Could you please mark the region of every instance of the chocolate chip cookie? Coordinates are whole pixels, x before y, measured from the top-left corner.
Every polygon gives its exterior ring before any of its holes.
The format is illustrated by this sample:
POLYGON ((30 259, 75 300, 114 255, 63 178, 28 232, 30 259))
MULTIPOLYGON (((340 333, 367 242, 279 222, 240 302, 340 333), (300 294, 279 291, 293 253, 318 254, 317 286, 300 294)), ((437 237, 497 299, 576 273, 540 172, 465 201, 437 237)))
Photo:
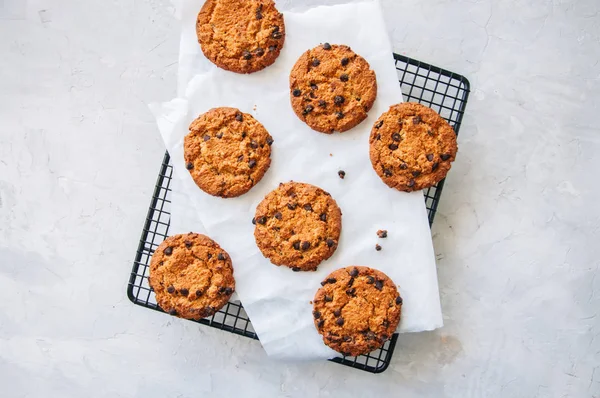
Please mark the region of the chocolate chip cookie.
POLYGON ((368 267, 360 266, 352 266, 336 270, 327 276, 321 283, 322 287, 317 292, 313 301, 313 314, 315 326, 323 338, 324 343, 333 349, 347 356, 355 356, 365 354, 383 346, 385 342, 395 331, 400 319, 402 305, 403 301, 393 281, 382 272, 368 267))
POLYGON ((354 53, 348 46, 325 43, 304 53, 297 61, 290 74, 290 94, 292 106, 297 116, 313 129, 317 131, 330 134, 336 131, 342 132, 350 129, 366 119, 367 113, 373 106, 377 93, 376 76, 365 59, 354 53))
POLYGON ((228 301, 235 289, 232 264, 229 256, 216 242, 204 235, 193 233, 170 236, 159 245, 155 251, 150 264, 149 283, 155 293, 158 305, 166 312, 187 319, 200 319, 214 314, 228 301))
POLYGON ((382 114, 373 126, 370 137, 370 157, 373 168, 381 178, 388 186, 407 192, 419 190, 433 186, 444 178, 451 167, 451 163, 455 158, 457 151, 457 145, 456 134, 450 125, 432 109, 416 103, 401 103, 390 107, 388 111, 382 114))
POLYGON ((245 193, 261 180, 271 163, 271 146, 273 139, 262 125, 249 114, 244 113, 234 108, 222 107, 213 109, 201 115, 191 123, 189 133, 184 140, 184 156, 186 167, 197 185, 204 191, 212 195, 226 198, 239 196, 245 193))
POLYGON ((283 16, 276 8, 273 0, 206 0, 197 18, 196 31, 201 48, 204 54, 208 59, 219 67, 236 73, 250 73, 258 71, 274 63, 279 55, 285 39, 285 28, 283 16))
POLYGON ((341 212, 336 202, 331 195, 320 188, 306 183, 290 182, 280 184, 278 188, 269 193, 257 207, 255 216, 252 222, 256 225, 254 234, 256 242, 263 255, 277 266, 284 265, 295 271, 314 271, 322 261, 332 256, 337 247, 341 229, 341 212))

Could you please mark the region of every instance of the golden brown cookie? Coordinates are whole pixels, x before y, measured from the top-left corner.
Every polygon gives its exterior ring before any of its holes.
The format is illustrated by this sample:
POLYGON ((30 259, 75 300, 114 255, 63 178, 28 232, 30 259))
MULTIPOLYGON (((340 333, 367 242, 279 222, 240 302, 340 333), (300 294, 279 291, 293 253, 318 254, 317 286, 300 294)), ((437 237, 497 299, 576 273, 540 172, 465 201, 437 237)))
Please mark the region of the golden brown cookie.
POLYGON ((279 55, 285 39, 285 28, 283 16, 276 8, 273 0, 206 0, 197 18, 196 31, 201 48, 205 56, 212 62, 223 69, 239 73, 250 73, 258 71, 274 63, 279 55))
POLYGON ((367 353, 383 346, 385 342, 395 331, 400 319, 402 305, 403 301, 393 281, 382 272, 368 267, 360 266, 352 266, 336 270, 327 276, 321 283, 322 287, 317 291, 313 301, 313 314, 315 326, 323 338, 324 343, 333 349, 345 355, 355 356, 367 353))
POLYGON ((184 156, 186 167, 197 185, 204 191, 212 195, 226 198, 239 196, 245 193, 261 180, 271 163, 271 146, 273 139, 262 125, 249 114, 243 113, 234 108, 222 107, 213 109, 201 115, 191 123, 189 133, 184 140, 184 156))
POLYGON ((149 283, 155 293, 158 305, 166 312, 187 319, 200 319, 214 314, 228 301, 235 289, 235 283, 231 261, 229 256, 216 242, 204 235, 193 233, 170 236, 158 246, 151 260, 150 267, 149 283))
POLYGON ((377 93, 377 84, 375 74, 365 59, 354 53, 348 46, 325 43, 304 53, 295 64, 290 75, 290 94, 292 106, 297 116, 313 129, 317 131, 330 134, 336 131, 342 132, 350 129, 367 118, 367 113, 373 106, 377 93))
POLYGON ((384 182, 390 187, 409 192, 423 189, 434 185, 444 178, 451 167, 451 163, 455 158, 457 150, 456 134, 450 125, 432 109, 416 103, 401 103, 390 107, 388 111, 382 114, 373 126, 370 137, 370 158, 374 169, 384 182))
POLYGON ((277 266, 284 265, 295 271, 314 271, 322 261, 332 256, 337 247, 341 229, 341 212, 337 204, 330 194, 315 186, 306 183, 291 182, 280 184, 278 188, 270 192, 257 207, 253 222, 256 226, 254 234, 256 242, 263 255, 277 266))

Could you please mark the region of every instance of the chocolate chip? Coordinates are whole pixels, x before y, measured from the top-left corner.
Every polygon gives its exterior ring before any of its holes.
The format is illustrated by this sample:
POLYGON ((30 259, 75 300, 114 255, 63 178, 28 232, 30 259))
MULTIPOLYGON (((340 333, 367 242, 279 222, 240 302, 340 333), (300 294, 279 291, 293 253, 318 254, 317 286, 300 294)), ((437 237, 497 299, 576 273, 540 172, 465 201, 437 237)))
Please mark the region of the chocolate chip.
POLYGON ((395 300, 395 301, 397 305, 401 305, 403 302, 403 301, 402 297, 398 296, 395 300))
POLYGON ((383 287, 383 281, 381 280, 376 280, 375 283, 375 287, 376 289, 381 291, 383 287))
POLYGON ((190 248, 192 246, 192 242, 191 241, 187 241, 187 239, 184 243, 187 248, 190 248))
POLYGON ((400 165, 400 169, 404 170, 408 168, 408 165, 405 163, 403 163, 400 165))
POLYGON ((221 294, 225 294, 228 295, 232 294, 233 290, 231 287, 220 287, 218 292, 221 294))
POLYGON ((186 168, 189 170, 192 170, 194 167, 193 163, 189 162, 186 164, 186 168))
POLYGON ((237 160, 239 162, 243 161, 244 157, 243 155, 240 155, 237 160))
POLYGON ((349 61, 350 60, 346 57, 344 57, 343 59, 342 57, 341 64, 343 66, 344 66, 348 65, 349 61))
POLYGON ((292 271, 295 272, 300 272, 301 270, 301 268, 299 267, 294 266, 293 268, 292 266, 292 271))
POLYGON ((196 294, 197 297, 203 296, 201 295, 203 294, 201 290, 196 290, 195 294, 196 294))
POLYGON ((224 261, 226 258, 224 254, 223 253, 219 253, 217 257, 218 259, 219 260, 224 261))
POLYGON ((301 96, 302 93, 300 89, 294 89, 292 93, 293 95, 293 96, 297 97, 301 96))
POLYGON ((189 294, 189 290, 185 288, 183 288, 179 290, 179 293, 184 296, 187 296, 189 294))
POLYGON ((237 113, 235 116, 235 118, 238 122, 242 122, 243 120, 243 115, 241 113, 237 113))
POLYGON ((376 335, 370 330, 366 332, 365 336, 367 340, 371 341, 375 339, 376 337, 376 335))
POLYGON ((375 250, 377 251, 381 251, 382 249, 382 247, 378 244, 375 245, 375 250))
POLYGON ((434 171, 438 168, 439 164, 440 163, 436 162, 432 164, 432 171, 434 171))
POLYGON ((302 250, 307 250, 309 249, 311 244, 307 241, 303 241, 301 245, 302 250))
POLYGON ((252 140, 250 143, 250 147, 253 149, 257 149, 258 147, 258 143, 256 141, 252 140))
POLYGON ((313 315, 315 319, 319 319, 321 317, 321 313, 319 311, 315 311, 314 310, 313 315))
POLYGON ((333 239, 327 239, 326 243, 329 248, 332 248, 330 247, 334 246, 335 242, 333 239))
POLYGON ((326 107, 326 101, 322 100, 319 100, 318 103, 319 106, 322 107, 326 107))
POLYGON ((380 140, 381 138, 381 134, 378 133, 375 137, 375 140, 380 140))
POLYGON ((367 276, 367 284, 373 284, 375 280, 372 276, 368 275, 370 276, 367 276))
POLYGON ((283 219, 282 218, 282 213, 280 212, 276 212, 274 215, 275 218, 279 220, 283 219))
POLYGON ((317 90, 318 88, 318 87, 315 83, 311 83, 310 86, 311 90, 317 90))
POLYGON ((384 319, 382 323, 382 327, 383 326, 387 328, 389 325, 389 321, 386 319, 384 319))
POLYGON ((323 285, 330 283, 334 283, 338 281, 334 278, 328 278, 320 283, 322 284, 320 285, 325 286, 323 285))
POLYGON ((346 290, 346 294, 350 295, 354 295, 355 293, 355 288, 351 288, 346 290))
POLYGON ((206 141, 210 140, 210 136, 208 135, 204 135, 203 138, 204 141, 206 141))
POLYGON ((260 224, 263 225, 267 222, 267 220, 266 216, 262 216, 255 220, 260 224))
POLYGON ((401 135, 398 133, 394 133, 392 136, 393 141, 399 142, 400 140, 401 142, 401 135))
POLYGON ((283 37, 282 33, 278 31, 279 29, 279 27, 275 27, 277 28, 277 31, 274 31, 271 36, 274 39, 281 39, 283 37))
POLYGON ((427 154, 426 157, 428 161, 433 161, 434 156, 432 155, 434 154, 427 154))
POLYGON ((257 9, 256 14, 255 16, 257 20, 261 20, 263 17, 263 16, 260 10, 258 10, 257 9))
POLYGON ((256 160, 252 159, 248 162, 248 165, 250 169, 251 169, 255 167, 256 165, 256 160))
POLYGON ((339 178, 344 179, 346 174, 345 171, 341 170, 339 170, 338 173, 339 178))
POLYGON ((273 138, 269 136, 266 140, 266 142, 270 147, 274 141, 274 139, 273 138))
POLYGON ((342 326, 344 323, 344 319, 341 317, 337 319, 336 322, 337 325, 342 326))
POLYGON ((316 58, 315 57, 312 61, 312 66, 315 67, 319 66, 320 64, 320 60, 316 58))
POLYGON ((311 204, 308 203, 304 205, 303 208, 307 211, 311 211, 313 210, 311 204))
POLYGON ((287 205, 288 209, 293 210, 295 210, 297 206, 296 204, 290 204, 288 203, 287 205))
POLYGON ((340 80, 343 82, 347 82, 349 80, 349 76, 347 74, 344 74, 340 75, 340 80))
POLYGON ((334 103, 338 105, 339 105, 343 104, 345 100, 343 96, 338 95, 334 97, 334 103))
POLYGON ((390 150, 394 150, 398 149, 398 145, 393 143, 388 146, 388 147, 390 150))
POLYGON ((316 99, 317 97, 316 95, 312 90, 309 95, 309 97, 312 99, 316 99))
POLYGON ((319 328, 323 327, 324 323, 324 320, 321 319, 317 324, 318 329, 319 328))
POLYGON ((433 137, 433 132, 431 130, 427 130, 427 134, 432 137, 433 137))
POLYGON ((273 45, 268 47, 269 52, 271 52, 275 51, 277 47, 276 45, 273 45))
POLYGON ((319 217, 321 221, 325 221, 323 222, 327 221, 327 214, 325 213, 321 213, 319 217))
POLYGON ((351 273, 349 273, 351 277, 355 277, 359 275, 359 270, 355 267, 349 272, 351 273))
POLYGON ((341 112, 337 112, 336 115, 338 120, 342 119, 344 116, 345 115, 341 112))
POLYGON ((443 154, 439 157, 444 161, 445 161, 449 159, 450 159, 451 155, 449 154, 443 154))
POLYGON ((216 137, 220 139, 223 137, 223 133, 221 132, 217 134, 216 137))
POLYGON ((388 177, 392 176, 393 173, 392 172, 390 169, 384 169, 383 172, 384 176, 388 177))
POLYGON ((380 238, 387 238, 387 230, 378 230, 377 232, 377 236, 380 238))
POLYGON ((416 171, 412 171, 411 174, 415 177, 417 177, 422 173, 418 170, 414 170, 416 171))
POLYGON ((167 288, 167 292, 171 294, 172 294, 176 291, 175 290, 174 286, 170 286, 167 288))
POLYGON ((352 338, 349 336, 344 336, 343 339, 343 341, 348 342, 352 341, 352 338))
POLYGON ((172 254, 173 250, 173 248, 171 247, 167 247, 164 251, 163 253, 168 256, 170 256, 172 254))
POLYGON ((207 255, 207 259, 209 259, 209 261, 212 257, 212 254, 208 253, 207 255))
POLYGON ((252 224, 255 225, 256 225, 256 220, 253 216, 252 220, 252 224))
POLYGON ((303 111, 303 115, 307 115, 308 113, 312 112, 314 108, 313 107, 312 105, 308 105, 303 111))
POLYGON ((382 121, 380 121, 376 123, 374 127, 377 129, 378 129, 382 126, 384 122, 382 121))
POLYGON ((412 121, 414 125, 420 124, 422 121, 421 117, 419 116, 415 116, 412 121))
POLYGON ((333 298, 330 296, 325 295, 324 300, 325 302, 329 302, 333 301, 333 298))
POLYGON ((242 139, 246 138, 247 134, 246 132, 242 132, 242 139))
POLYGON ((243 51, 243 58, 246 60, 250 60, 252 58, 252 54, 248 51, 247 50, 243 51))
POLYGON ((169 314, 175 316, 177 315, 177 311, 175 309, 171 309, 169 312, 169 314))
POLYGON ((272 27, 272 32, 278 32, 280 31, 280 27, 276 25, 272 27))
POLYGON ((326 42, 326 43, 323 44, 323 49, 326 50, 331 50, 331 48, 332 48, 330 44, 326 42))
POLYGON ((413 187, 415 185, 415 181, 416 180, 412 179, 408 182, 407 186, 409 187, 413 187))
POLYGON ((334 310, 333 314, 335 315, 333 316, 339 317, 341 315, 341 311, 340 309, 336 309, 337 310, 334 310))

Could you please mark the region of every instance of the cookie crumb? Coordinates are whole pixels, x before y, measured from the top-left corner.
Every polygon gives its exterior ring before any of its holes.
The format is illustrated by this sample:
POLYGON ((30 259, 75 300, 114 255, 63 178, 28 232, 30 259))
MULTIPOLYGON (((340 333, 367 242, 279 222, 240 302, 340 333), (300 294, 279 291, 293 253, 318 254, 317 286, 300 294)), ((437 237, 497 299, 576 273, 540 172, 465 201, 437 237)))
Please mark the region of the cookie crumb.
POLYGON ((333 156, 331 152, 329 155, 331 158, 333 156))
POLYGON ((377 251, 381 251, 382 249, 382 247, 378 244, 375 245, 375 250, 377 251))
POLYGON ((257 105, 254 105, 253 108, 254 111, 258 110, 257 109, 257 105))
POLYGON ((377 236, 380 238, 387 238, 387 230, 378 230, 377 232, 377 236))
POLYGON ((338 175, 340 179, 344 179, 346 174, 345 171, 341 170, 339 170, 338 173, 338 175))

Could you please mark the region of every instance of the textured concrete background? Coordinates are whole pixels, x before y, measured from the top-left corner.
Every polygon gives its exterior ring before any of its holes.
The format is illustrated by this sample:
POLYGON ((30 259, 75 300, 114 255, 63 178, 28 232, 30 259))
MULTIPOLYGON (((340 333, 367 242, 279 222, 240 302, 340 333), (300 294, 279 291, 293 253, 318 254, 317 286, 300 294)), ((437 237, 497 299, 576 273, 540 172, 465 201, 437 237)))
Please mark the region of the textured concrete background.
POLYGON ((0 381, 3 397, 126 397, 269 396, 536 397, 600 397, 600 215, 598 177, 600 166, 600 129, 596 118, 600 108, 600 3, 596 0, 512 1, 468 0, 388 0, 382 2, 395 51, 462 73, 470 79, 473 90, 459 140, 459 156, 448 179, 433 231, 446 327, 434 332, 401 336, 390 369, 378 376, 328 363, 285 364, 268 359, 257 342, 173 318, 132 305, 125 296, 126 282, 164 147, 145 103, 175 96, 178 38, 173 6, 166 0, 0 0, 0 381))

